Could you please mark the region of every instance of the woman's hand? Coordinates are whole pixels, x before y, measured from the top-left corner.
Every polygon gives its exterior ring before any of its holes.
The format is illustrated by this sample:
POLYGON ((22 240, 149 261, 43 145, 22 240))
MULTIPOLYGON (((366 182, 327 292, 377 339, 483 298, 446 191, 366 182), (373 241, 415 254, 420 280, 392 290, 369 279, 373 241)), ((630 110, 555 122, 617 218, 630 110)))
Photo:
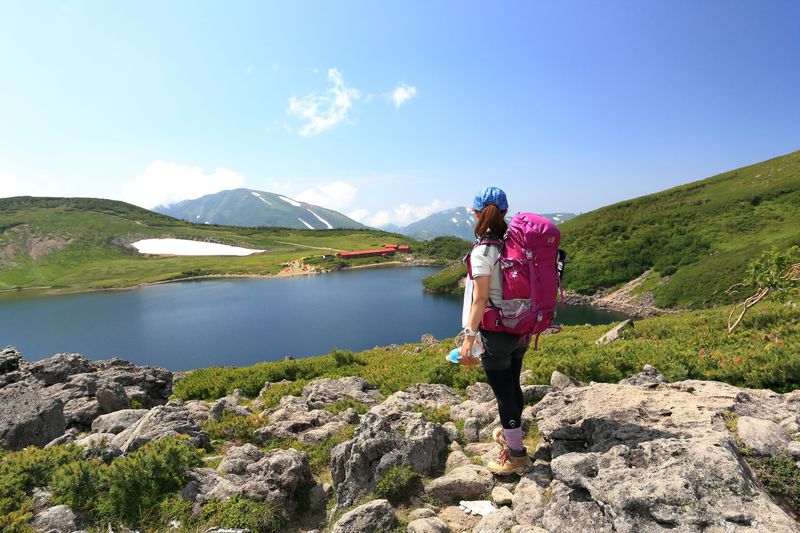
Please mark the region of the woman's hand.
POLYGON ((468 366, 475 366, 480 364, 480 360, 472 355, 472 352, 475 340, 475 336, 466 336, 465 334, 461 349, 461 355, 459 361, 461 365, 468 366))

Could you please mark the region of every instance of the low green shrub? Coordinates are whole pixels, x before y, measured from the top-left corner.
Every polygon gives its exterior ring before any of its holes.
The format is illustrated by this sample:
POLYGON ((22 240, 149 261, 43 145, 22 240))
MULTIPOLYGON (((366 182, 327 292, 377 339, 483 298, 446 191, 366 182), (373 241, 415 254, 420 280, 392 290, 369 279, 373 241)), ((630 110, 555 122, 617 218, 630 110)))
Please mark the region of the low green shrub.
POLYGON ((255 430, 266 425, 266 420, 259 415, 243 416, 236 415, 228 411, 224 411, 219 421, 213 420, 209 420, 201 424, 202 429, 208 432, 212 440, 233 442, 238 445, 242 445, 248 443, 253 443, 253 434, 255 430))
POLYGON ((444 424, 451 421, 450 414, 450 407, 446 406, 439 408, 429 408, 418 406, 412 407, 412 412, 421 413, 427 422, 431 422, 440 424, 444 424))
POLYGON ((32 518, 32 505, 29 497, 31 489, 49 485, 54 473, 61 467, 79 460, 81 456, 81 449, 73 445, 68 445, 41 449, 34 447, 29 447, 20 451, 5 451, 0 458, 0 530, 5 531, 24 530, 26 523, 32 518))
POLYGON ((167 438, 149 443, 139 450, 128 455, 117 459, 109 466, 101 470, 100 494, 97 509, 99 515, 113 521, 136 526, 140 525, 150 509, 155 508, 172 493, 181 489, 187 481, 186 474, 189 469, 201 465, 201 454, 184 440, 176 438, 167 438))
POLYGON ((792 511, 795 516, 800 512, 800 470, 793 458, 785 454, 769 458, 756 457, 748 457, 747 461, 753 469, 756 475, 768 492, 786 504, 792 511))
POLYGON ((324 409, 335 414, 338 414, 351 408, 355 409, 359 414, 363 414, 368 411, 368 407, 364 404, 351 398, 346 398, 324 407, 324 409))
POLYGON ((67 504, 86 513, 95 519, 137 527, 149 526, 160 521, 158 510, 163 502, 186 484, 186 471, 201 464, 201 454, 184 439, 174 437, 148 443, 140 449, 126 456, 118 458, 109 465, 98 462, 74 462, 64 465, 54 472, 51 485, 55 501, 67 504))
POLYGON ((422 489, 422 476, 418 473, 405 466, 393 467, 387 471, 378 483, 376 487, 375 494, 380 498, 385 498, 394 504, 398 504, 407 501, 410 497, 419 493, 422 489))
POLYGON ((78 461, 62 465, 54 474, 50 486, 54 496, 53 501, 58 504, 64 504, 76 511, 90 512, 95 506, 99 497, 98 489, 101 485, 101 474, 104 465, 98 461, 78 461))
POLYGON ((206 524, 219 526, 227 528, 237 528, 248 529, 255 533, 278 533, 283 531, 289 519, 284 510, 275 505, 251 500, 241 497, 235 496, 224 502, 213 500, 202 509, 202 519, 206 524))

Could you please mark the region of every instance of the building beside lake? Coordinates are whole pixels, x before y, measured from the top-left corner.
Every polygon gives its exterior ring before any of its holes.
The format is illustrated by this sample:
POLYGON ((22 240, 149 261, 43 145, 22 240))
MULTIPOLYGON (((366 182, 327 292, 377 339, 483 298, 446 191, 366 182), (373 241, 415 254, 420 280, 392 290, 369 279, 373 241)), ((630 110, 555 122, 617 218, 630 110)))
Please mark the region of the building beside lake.
POLYGON ((359 250, 344 252, 340 252, 336 255, 343 259, 349 259, 375 257, 388 257, 392 256, 397 252, 410 252, 411 250, 409 245, 385 244, 383 248, 370 249, 366 250, 359 250))

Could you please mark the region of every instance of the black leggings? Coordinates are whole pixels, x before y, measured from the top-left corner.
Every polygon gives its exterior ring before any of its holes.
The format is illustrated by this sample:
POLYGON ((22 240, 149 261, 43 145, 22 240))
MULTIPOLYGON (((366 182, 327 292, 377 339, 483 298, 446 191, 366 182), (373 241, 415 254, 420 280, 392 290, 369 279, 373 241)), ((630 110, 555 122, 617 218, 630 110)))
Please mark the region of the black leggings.
POLYGON ((516 428, 521 426, 521 418, 524 405, 524 398, 520 383, 520 376, 524 355, 528 346, 520 346, 519 337, 502 333, 488 332, 482 332, 485 348, 484 358, 482 362, 489 383, 497 400, 499 413, 503 428, 508 429, 516 428))

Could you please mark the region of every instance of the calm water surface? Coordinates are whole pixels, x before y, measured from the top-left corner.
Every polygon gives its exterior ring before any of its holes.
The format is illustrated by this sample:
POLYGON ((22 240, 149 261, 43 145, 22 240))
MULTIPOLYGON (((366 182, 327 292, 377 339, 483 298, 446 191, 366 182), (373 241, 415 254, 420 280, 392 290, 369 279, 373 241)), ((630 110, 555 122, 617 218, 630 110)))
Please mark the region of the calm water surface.
MULTIPOLYGON (((22 299, 0 299, 0 347, 11 344, 19 348, 27 360, 37 360, 59 352, 77 352, 94 359, 118 356, 138 364, 149 364, 179 370, 219 365, 246 365, 258 362, 326 353, 335 348, 359 350, 392 343, 418 342, 422 333, 431 333, 437 337, 452 337, 460 331, 461 298, 429 295, 422 290, 420 280, 437 270, 429 268, 386 268, 357 270, 314 276, 274 279, 225 279, 175 283, 145 287, 134 290, 22 299)), ((563 324, 610 323, 624 316, 584 307, 569 307, 559 312, 558 322, 563 324)))

